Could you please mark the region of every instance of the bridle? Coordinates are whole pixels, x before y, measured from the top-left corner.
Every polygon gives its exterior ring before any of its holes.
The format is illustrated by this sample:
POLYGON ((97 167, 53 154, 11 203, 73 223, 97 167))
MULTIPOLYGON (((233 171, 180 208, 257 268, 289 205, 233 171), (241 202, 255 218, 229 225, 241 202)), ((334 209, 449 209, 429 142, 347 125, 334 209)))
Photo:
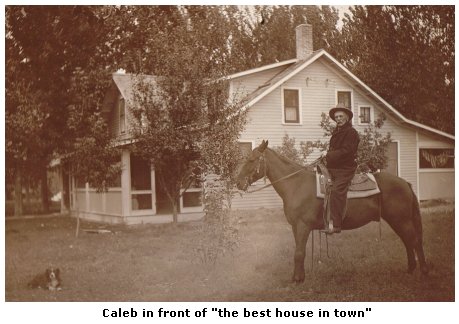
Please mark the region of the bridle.
MULTIPOLYGON (((260 188, 251 191, 247 190, 246 193, 253 193, 264 189, 274 185, 274 184, 287 179, 295 175, 296 175, 310 167, 316 166, 323 160, 323 156, 318 158, 311 163, 305 166, 298 170, 278 179, 260 188)), ((249 175, 244 178, 250 186, 252 182, 248 180, 254 179, 254 175, 259 173, 263 163, 264 176, 263 174, 264 183, 266 183, 267 173, 267 165, 265 156, 265 152, 256 151, 261 154, 258 158, 258 162, 257 166, 249 175)))
POLYGON ((265 157, 265 153, 258 150, 255 150, 260 154, 258 158, 256 158, 258 163, 251 173, 244 178, 246 182, 249 186, 253 182, 252 180, 256 174, 260 173, 260 171, 263 164, 263 175, 264 181, 266 184, 267 172, 267 166, 265 157))

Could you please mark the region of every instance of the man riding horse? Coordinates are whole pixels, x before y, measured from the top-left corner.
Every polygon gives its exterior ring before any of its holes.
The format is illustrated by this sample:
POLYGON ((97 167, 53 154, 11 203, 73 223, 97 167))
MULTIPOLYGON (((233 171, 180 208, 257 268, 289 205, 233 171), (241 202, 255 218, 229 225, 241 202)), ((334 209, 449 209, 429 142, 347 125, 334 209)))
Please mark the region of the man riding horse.
POLYGON ((346 212, 347 202, 347 193, 357 167, 356 159, 358 146, 360 141, 358 133, 352 126, 351 122, 353 115, 352 111, 340 104, 329 111, 329 116, 335 121, 337 125, 330 140, 329 151, 322 153, 327 163, 327 168, 331 176, 332 183, 329 201, 330 214, 331 214, 329 226, 323 232, 327 234, 340 233, 342 221, 346 212))

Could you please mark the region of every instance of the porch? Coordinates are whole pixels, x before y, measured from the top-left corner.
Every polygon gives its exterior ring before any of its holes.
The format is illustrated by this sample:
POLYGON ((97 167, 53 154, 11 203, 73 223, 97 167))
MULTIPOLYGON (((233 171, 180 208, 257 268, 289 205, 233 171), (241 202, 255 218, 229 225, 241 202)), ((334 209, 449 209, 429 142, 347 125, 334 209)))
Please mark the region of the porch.
MULTIPOLYGON (((71 216, 75 217, 79 214, 82 219, 114 224, 173 223, 172 205, 165 192, 157 180, 157 175, 153 167, 132 153, 128 149, 124 149, 121 158, 122 171, 119 177, 111 187, 106 192, 99 192, 88 183, 81 181, 70 175, 63 175, 63 179, 67 178, 70 195, 69 203, 71 216)), ((179 208, 178 221, 183 222, 197 220, 204 216, 202 196, 204 191, 199 185, 187 189, 181 196, 177 204, 179 208)), ((66 181, 62 181, 65 188, 66 181)))

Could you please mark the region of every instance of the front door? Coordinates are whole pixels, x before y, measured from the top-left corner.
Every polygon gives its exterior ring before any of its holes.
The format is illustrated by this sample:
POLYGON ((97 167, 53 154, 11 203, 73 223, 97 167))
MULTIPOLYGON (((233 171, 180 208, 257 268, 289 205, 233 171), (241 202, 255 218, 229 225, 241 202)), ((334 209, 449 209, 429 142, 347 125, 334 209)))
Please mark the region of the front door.
POLYGON ((398 142, 390 142, 388 146, 386 153, 386 154, 388 158, 388 164, 386 168, 381 171, 384 171, 390 173, 394 175, 399 176, 399 161, 398 146, 398 142))

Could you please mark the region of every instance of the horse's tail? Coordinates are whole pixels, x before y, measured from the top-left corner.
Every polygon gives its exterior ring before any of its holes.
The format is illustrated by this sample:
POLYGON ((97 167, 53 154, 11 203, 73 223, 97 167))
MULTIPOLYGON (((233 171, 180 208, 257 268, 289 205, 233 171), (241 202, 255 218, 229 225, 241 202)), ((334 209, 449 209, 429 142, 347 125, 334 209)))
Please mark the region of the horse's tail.
POLYGON ((412 219, 417 238, 414 249, 418 259, 420 265, 421 271, 424 275, 427 275, 429 271, 429 268, 426 262, 423 247, 423 239, 422 223, 419 203, 417 197, 414 192, 412 187, 410 183, 410 187, 412 194, 412 219))
POLYGON ((419 242, 422 244, 422 231, 423 233, 422 226, 422 222, 419 203, 416 194, 415 194, 413 189, 411 183, 409 183, 412 195, 412 219, 415 230, 418 237, 419 242))

